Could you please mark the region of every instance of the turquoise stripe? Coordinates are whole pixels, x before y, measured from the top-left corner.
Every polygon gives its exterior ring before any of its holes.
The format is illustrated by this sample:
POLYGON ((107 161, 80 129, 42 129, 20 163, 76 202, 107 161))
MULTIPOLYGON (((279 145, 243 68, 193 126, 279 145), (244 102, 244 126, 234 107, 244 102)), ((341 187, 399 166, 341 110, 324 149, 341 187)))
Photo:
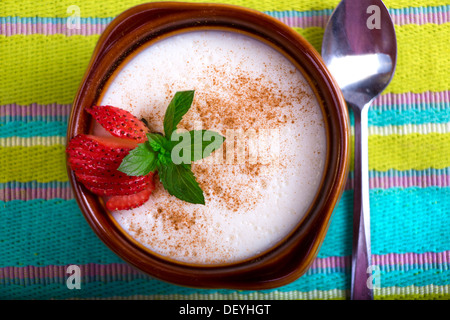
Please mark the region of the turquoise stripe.
POLYGON ((11 266, 22 266, 31 265, 35 266, 77 264, 96 263, 104 264, 124 262, 110 251, 97 237, 87 223, 74 199, 69 200, 55 199, 47 200, 37 199, 27 201, 15 200, 7 202, 0 202, 0 217, 3 222, 0 226, 0 267, 11 266))
POLYGON ((439 105, 433 104, 435 105, 411 105, 407 106, 401 105, 394 105, 387 107, 372 107, 369 111, 369 125, 375 126, 394 125, 422 124, 429 123, 445 123, 450 122, 450 103, 440 103, 439 105))
POLYGON ((394 252, 399 253, 413 252, 418 253, 446 251, 450 249, 450 187, 437 187, 419 188, 409 188, 375 189, 370 194, 372 222, 371 226, 373 238, 372 244, 373 246, 372 253, 381 255, 394 252))
MULTIPOLYGON (((438 252, 450 250, 450 187, 428 187, 424 188, 412 187, 408 188, 374 189, 370 190, 371 230, 372 234, 372 253, 379 255, 391 253, 413 253, 438 252)), ((337 256, 351 256, 353 195, 351 190, 345 191, 335 211, 327 234, 318 256, 322 258, 337 256)))
MULTIPOLYGON (((75 200, 63 200, 59 199, 45 200, 36 199, 28 201, 17 200, 6 202, 0 202, 0 217, 4 222, 0 227, 0 248, 4 248, 0 257, 0 267, 32 265, 36 266, 96 263, 117 263, 122 261, 102 244, 87 224, 79 209, 75 200), (66 250, 67 246, 73 250, 66 250)), ((371 189, 371 201, 372 253, 380 255, 394 252, 399 253, 416 252, 414 253, 435 252, 450 250, 450 212, 450 188, 426 187, 428 188, 413 188, 371 189)), ((351 255, 352 203, 353 194, 349 189, 344 194, 334 213, 326 238, 319 252, 319 257, 346 256, 351 255)))
POLYGON ((432 284, 438 286, 450 285, 450 270, 435 269, 425 270, 420 268, 416 269, 407 271, 397 270, 389 272, 380 272, 380 287, 383 288, 388 287, 397 286, 401 283, 401 286, 412 286, 410 285, 423 286, 432 284))
MULTIPOLYGON (((414 124, 412 125, 417 125, 429 123, 435 123, 437 124, 450 122, 450 103, 442 103, 438 106, 423 105, 407 106, 401 106, 395 105, 387 107, 385 106, 370 107, 368 115, 368 120, 369 126, 385 126, 390 125, 397 126, 414 124)), ((354 124, 354 118, 353 113, 350 109, 349 116, 350 114, 350 123, 354 124)))
POLYGON ((66 136, 67 126, 67 122, 55 121, 48 122, 42 121, 33 121, 29 122, 15 121, 11 121, 13 122, 0 123, 0 137, 10 137, 17 136, 22 137, 45 136, 66 136))
MULTIPOLYGON (((27 23, 36 24, 40 23, 45 24, 67 24, 67 18, 49 17, 21 17, 15 16, 13 17, 10 16, 6 17, 0 17, 0 24, 11 23, 21 23, 25 24, 27 23)), ((114 18, 111 17, 105 18, 80 17, 80 24, 107 24, 111 22, 114 18)))
POLYGON ((313 17, 318 16, 331 15, 333 9, 324 9, 322 10, 300 11, 291 10, 285 11, 265 11, 263 12, 275 18, 279 18, 297 17, 301 18, 306 17, 313 17))

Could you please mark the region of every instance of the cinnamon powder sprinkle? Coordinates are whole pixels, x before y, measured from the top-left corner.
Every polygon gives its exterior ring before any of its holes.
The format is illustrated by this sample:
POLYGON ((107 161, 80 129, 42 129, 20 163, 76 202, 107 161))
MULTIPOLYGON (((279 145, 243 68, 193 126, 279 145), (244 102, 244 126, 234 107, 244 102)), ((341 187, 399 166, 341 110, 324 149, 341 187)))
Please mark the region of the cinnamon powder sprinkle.
MULTIPOLYGON (((289 161, 283 153, 275 154, 265 162, 260 158, 272 149, 270 133, 278 132, 278 139, 287 127, 296 125, 298 114, 310 112, 308 101, 316 99, 302 89, 303 85, 298 83, 298 78, 291 75, 295 73, 295 68, 285 68, 280 71, 280 78, 290 78, 296 81, 287 88, 280 85, 281 81, 262 74, 256 76, 238 68, 230 73, 226 66, 210 65, 204 77, 205 88, 195 88, 196 92, 192 107, 177 128, 193 130, 199 125, 204 129, 216 131, 225 136, 226 140, 222 147, 209 157, 192 164, 192 170, 205 195, 206 207, 208 205, 227 210, 231 214, 243 214, 263 202, 267 187, 275 175, 282 175, 285 165, 289 161), (270 141, 254 156, 253 145, 264 132, 270 141), (231 131, 235 136, 229 136, 231 131)), ((215 257, 201 263, 216 263, 232 257, 232 252, 220 251, 220 245, 209 244, 211 228, 206 210, 201 206, 192 206, 168 194, 158 182, 152 198, 156 207, 149 209, 155 222, 151 229, 148 225, 145 233, 139 225, 129 226, 134 236, 151 247, 158 247, 166 253, 176 259, 196 260, 197 255, 215 257), (164 239, 157 238, 157 228, 167 230, 164 239), (216 250, 216 254, 200 254, 209 250, 216 250)), ((163 114, 156 114, 147 119, 150 126, 157 123, 162 123, 163 114)), ((166 85, 167 95, 172 96, 175 92, 170 89, 176 87, 176 83, 166 85)), ((281 143, 275 139, 272 143, 281 143)))

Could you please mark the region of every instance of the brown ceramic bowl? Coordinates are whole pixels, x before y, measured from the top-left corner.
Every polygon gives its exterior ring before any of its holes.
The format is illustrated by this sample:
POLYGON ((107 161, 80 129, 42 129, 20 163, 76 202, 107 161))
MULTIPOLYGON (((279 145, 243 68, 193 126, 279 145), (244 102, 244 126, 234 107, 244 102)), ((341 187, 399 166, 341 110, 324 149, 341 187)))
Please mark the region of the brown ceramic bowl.
POLYGON ((328 149, 326 169, 322 183, 312 206, 296 229, 276 246, 252 259, 232 264, 204 266, 181 263, 156 255, 136 242, 121 229, 106 209, 102 200, 88 191, 76 181, 72 171, 68 169, 75 196, 86 219, 99 238, 120 257, 143 272, 167 282, 185 286, 201 288, 266 289, 285 285, 299 278, 308 268, 314 259, 325 236, 333 210, 342 193, 348 172, 349 154, 349 134, 348 115, 343 96, 320 57, 310 44, 289 27, 262 13, 245 8, 227 5, 161 2, 141 5, 131 8, 112 21, 100 38, 73 104, 67 135, 68 141, 77 134, 89 132, 93 121, 84 109, 96 103, 110 76, 126 57, 142 45, 168 35, 201 29, 214 29, 240 32, 264 41, 284 54, 296 64, 313 87, 322 106, 327 129, 328 149))

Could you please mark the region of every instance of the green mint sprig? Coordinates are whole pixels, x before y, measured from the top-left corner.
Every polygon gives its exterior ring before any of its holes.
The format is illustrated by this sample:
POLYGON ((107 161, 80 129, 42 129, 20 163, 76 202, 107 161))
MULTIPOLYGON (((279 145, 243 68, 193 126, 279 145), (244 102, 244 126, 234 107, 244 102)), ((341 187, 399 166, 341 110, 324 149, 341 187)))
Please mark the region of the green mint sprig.
POLYGON ((172 99, 166 111, 163 123, 164 129, 164 135, 157 133, 148 133, 146 142, 140 144, 125 157, 117 170, 132 176, 146 175, 151 172, 157 171, 161 182, 165 189, 172 195, 186 202, 197 204, 205 204, 204 194, 191 170, 191 163, 203 159, 219 148, 226 138, 214 131, 204 130, 195 130, 183 132, 177 132, 176 127, 191 107, 194 96, 194 91, 182 91, 176 93, 172 99))

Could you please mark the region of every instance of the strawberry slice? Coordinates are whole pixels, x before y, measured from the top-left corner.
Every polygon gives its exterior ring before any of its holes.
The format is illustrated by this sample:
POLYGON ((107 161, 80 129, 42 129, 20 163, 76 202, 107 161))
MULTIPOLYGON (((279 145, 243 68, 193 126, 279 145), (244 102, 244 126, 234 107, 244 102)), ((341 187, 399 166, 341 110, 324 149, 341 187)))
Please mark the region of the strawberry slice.
POLYGON ((111 197, 107 200, 106 205, 107 209, 111 211, 116 210, 127 210, 135 208, 140 206, 144 204, 149 198, 151 194, 155 187, 153 180, 150 185, 142 191, 135 194, 130 195, 114 196, 111 197))
POLYGON ((119 166, 122 160, 129 152, 137 146, 136 142, 129 140, 121 139, 113 137, 98 137, 90 135, 80 134, 70 140, 66 150, 71 168, 76 172, 94 173, 96 170, 100 176, 116 170, 119 166))
POLYGON ((121 139, 114 137, 100 137, 89 135, 81 134, 71 139, 66 149, 68 156, 68 162, 78 180, 84 184, 87 189, 98 195, 128 195, 140 192, 147 187, 153 177, 131 177, 117 170, 122 160, 131 150, 137 146, 137 142, 131 140, 121 139))
POLYGON ((68 157, 68 162, 76 177, 88 190, 97 195, 106 197, 106 205, 109 210, 126 210, 140 206, 148 200, 155 186, 152 172, 145 176, 130 176, 117 170, 125 156, 140 143, 147 139, 146 134, 149 130, 144 123, 127 111, 111 106, 96 106, 86 109, 96 120, 103 127, 113 135, 109 137, 102 137, 85 134, 78 135, 70 140, 66 149, 68 157))
POLYGON ((108 183, 117 184, 129 184, 143 182, 148 182, 152 180, 154 172, 150 172, 147 176, 129 176, 121 172, 117 172, 120 173, 116 175, 106 176, 93 175, 82 173, 77 173, 76 175, 79 180, 84 183, 97 184, 104 184, 108 183))
POLYGON ((140 192, 151 185, 153 182, 153 172, 151 174, 144 176, 129 177, 125 179, 118 179, 93 176, 89 175, 79 174, 76 175, 78 179, 83 183, 86 188, 95 194, 100 195, 106 195, 110 196, 117 195, 127 195, 134 194, 140 192))
POLYGON ((93 116, 100 125, 114 136, 116 137, 134 140, 138 142, 142 142, 146 140, 146 134, 149 130, 142 121, 127 111, 116 107, 106 105, 108 106, 94 106, 85 110, 93 116))
POLYGON ((113 137, 100 137, 84 134, 80 134, 70 140, 67 150, 70 156, 80 158, 87 157, 92 159, 111 158, 111 159, 118 158, 122 158, 127 155, 129 151, 137 147, 137 142, 113 137))

